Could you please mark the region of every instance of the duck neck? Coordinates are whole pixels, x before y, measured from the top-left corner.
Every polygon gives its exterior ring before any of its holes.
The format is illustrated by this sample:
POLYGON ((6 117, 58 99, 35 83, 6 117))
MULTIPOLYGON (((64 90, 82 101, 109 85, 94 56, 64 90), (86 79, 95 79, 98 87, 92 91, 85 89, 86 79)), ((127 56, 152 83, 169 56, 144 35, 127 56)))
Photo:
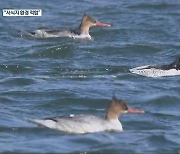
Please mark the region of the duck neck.
POLYGON ((84 34, 89 35, 89 28, 90 28, 86 23, 82 22, 79 28, 80 30, 80 34, 84 34))
POLYGON ((105 116, 106 120, 117 120, 118 119, 118 115, 116 113, 109 111, 106 113, 106 118, 105 116))

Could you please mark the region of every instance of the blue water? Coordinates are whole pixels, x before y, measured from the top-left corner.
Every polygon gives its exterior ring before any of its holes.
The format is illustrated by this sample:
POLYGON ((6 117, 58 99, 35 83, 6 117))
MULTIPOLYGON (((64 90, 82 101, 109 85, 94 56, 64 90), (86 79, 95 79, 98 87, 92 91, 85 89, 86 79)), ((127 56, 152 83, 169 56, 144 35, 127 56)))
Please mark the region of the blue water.
POLYGON ((0 11, 4 8, 37 9, 42 9, 43 13, 42 17, 4 17, 0 16, 0 129, 0 152, 35 153, 120 153, 136 153, 140 154, 149 153, 154 153, 158 154, 171 153, 180 154, 180 124, 179 120, 180 114, 179 110, 180 106, 180 80, 179 76, 171 77, 147 78, 129 73, 129 69, 133 67, 150 64, 171 63, 179 55, 180 47, 180 1, 176 0, 154 0, 150 1, 142 0, 138 1, 122 0, 101 1, 79 0, 75 1, 41 0, 0 0, 0 11), (51 116, 88 113, 104 117, 106 107, 111 98, 114 91, 116 91, 116 96, 127 101, 130 107, 138 108, 146 111, 144 115, 124 115, 120 118, 125 132, 120 133, 116 132, 104 132, 93 134, 75 135, 63 133, 45 128, 41 128, 27 121, 26 118, 42 118, 51 116), (98 27, 93 28, 90 33, 93 37, 95 41, 82 41, 65 38, 54 38, 42 39, 21 37, 20 31, 31 30, 41 27, 55 28, 62 27, 77 27, 82 17, 85 12, 99 20, 114 25, 106 28, 98 27))

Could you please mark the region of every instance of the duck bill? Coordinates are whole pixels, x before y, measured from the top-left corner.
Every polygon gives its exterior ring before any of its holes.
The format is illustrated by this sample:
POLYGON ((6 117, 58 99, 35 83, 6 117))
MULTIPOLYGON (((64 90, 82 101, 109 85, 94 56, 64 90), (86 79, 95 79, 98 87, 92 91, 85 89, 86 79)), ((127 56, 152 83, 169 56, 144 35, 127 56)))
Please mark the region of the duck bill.
POLYGON ((96 26, 100 26, 109 27, 112 25, 104 23, 97 21, 96 24, 96 26))
POLYGON ((130 108, 132 109, 128 109, 127 113, 135 113, 139 114, 146 113, 142 110, 134 109, 130 108))

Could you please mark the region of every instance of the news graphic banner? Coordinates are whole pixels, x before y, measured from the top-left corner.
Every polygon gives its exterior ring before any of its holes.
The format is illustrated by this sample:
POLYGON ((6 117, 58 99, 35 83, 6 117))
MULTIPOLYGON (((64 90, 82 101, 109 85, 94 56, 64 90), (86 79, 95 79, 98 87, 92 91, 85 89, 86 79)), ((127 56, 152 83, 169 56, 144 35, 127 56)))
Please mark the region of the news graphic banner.
POLYGON ((42 16, 42 9, 3 9, 3 14, 2 12, 3 16, 42 16))

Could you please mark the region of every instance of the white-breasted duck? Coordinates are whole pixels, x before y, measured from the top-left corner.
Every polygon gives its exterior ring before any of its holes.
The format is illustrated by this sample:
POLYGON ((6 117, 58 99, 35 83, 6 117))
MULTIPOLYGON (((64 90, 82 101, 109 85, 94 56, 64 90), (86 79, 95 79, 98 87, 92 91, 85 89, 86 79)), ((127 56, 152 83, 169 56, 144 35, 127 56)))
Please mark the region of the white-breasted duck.
POLYGON ((137 67, 130 69, 130 72, 136 74, 148 77, 154 77, 171 76, 175 76, 180 75, 180 57, 178 57, 173 63, 161 65, 148 65, 137 67))
POLYGON ((92 27, 99 26, 103 26, 108 27, 112 25, 104 23, 103 23, 95 19, 94 19, 86 14, 84 14, 84 16, 79 27, 75 29, 67 28, 63 28, 54 30, 43 28, 38 29, 33 31, 29 31, 25 32, 26 35, 39 38, 57 37, 68 37, 76 39, 76 38, 81 39, 90 39, 92 38, 89 33, 90 28, 92 27))
POLYGON ((144 113, 144 111, 136 109, 129 108, 124 100, 118 100, 114 95, 113 97, 107 108, 106 115, 104 118, 101 118, 93 115, 85 114, 77 115, 66 117, 61 117, 63 116, 58 117, 54 117, 42 119, 33 119, 30 121, 39 125, 43 126, 60 131, 70 133, 92 133, 104 131, 116 131, 120 132, 124 130, 123 129, 121 123, 118 119, 120 115, 128 113, 144 113))

